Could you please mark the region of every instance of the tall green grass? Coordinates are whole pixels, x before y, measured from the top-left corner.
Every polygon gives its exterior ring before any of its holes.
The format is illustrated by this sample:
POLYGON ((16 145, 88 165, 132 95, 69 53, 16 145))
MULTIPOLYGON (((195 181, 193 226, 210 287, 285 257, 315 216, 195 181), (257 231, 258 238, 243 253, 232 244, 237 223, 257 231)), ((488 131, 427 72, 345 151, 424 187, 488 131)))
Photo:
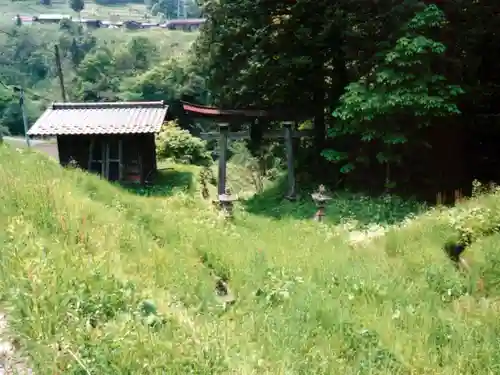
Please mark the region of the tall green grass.
MULTIPOLYGON (((484 274, 489 296, 479 295, 474 286, 477 275, 465 278, 454 271, 440 248, 452 231, 439 209, 398 227, 389 227, 386 235, 361 246, 350 246, 345 227, 294 219, 292 214, 278 220, 268 216, 251 214, 238 207, 234 222, 223 222, 209 205, 187 190, 168 196, 141 197, 80 171, 64 170, 43 156, 0 147, 0 296, 11 325, 38 374, 218 374, 495 374, 500 363, 498 314, 499 306, 496 297, 498 235, 476 243, 469 251, 474 255, 475 272, 484 274), (227 277, 237 302, 227 309, 215 298, 213 274, 227 277)), ((496 194, 466 203, 467 206, 500 202, 496 194)))

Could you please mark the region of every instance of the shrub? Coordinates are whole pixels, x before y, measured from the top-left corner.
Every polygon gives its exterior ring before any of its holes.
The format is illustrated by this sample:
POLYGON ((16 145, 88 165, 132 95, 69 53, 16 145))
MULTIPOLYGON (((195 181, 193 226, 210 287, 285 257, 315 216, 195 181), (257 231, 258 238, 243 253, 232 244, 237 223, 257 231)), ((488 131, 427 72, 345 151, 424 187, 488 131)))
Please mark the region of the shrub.
POLYGON ((454 245, 459 244, 466 246, 484 237, 492 235, 496 233, 500 233, 500 200, 498 199, 500 195, 500 189, 495 185, 484 186, 478 181, 473 181, 473 197, 476 198, 483 194, 487 194, 488 198, 482 199, 488 203, 486 204, 464 205, 455 207, 447 212, 448 220, 456 234, 447 242, 454 245))
POLYGON ((186 130, 180 128, 176 122, 168 122, 163 127, 157 137, 156 144, 158 157, 165 159, 169 158, 177 162, 200 165, 207 165, 211 160, 210 155, 206 148, 206 142, 198 138, 193 136, 186 130))

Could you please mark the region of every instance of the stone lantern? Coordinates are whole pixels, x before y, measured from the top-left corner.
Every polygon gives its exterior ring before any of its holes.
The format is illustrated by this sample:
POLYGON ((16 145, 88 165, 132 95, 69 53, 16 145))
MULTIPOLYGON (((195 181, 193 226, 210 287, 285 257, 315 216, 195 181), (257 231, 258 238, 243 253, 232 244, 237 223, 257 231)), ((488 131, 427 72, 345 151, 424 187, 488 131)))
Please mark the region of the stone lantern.
POLYGON ((317 192, 311 194, 312 198, 316 205, 318 209, 313 219, 319 222, 322 222, 325 215, 325 209, 328 202, 332 199, 330 196, 326 195, 326 189, 324 185, 320 185, 317 192))
POLYGON ((234 216, 233 212, 234 204, 234 203, 237 199, 237 197, 233 196, 231 193, 229 188, 226 188, 224 194, 220 194, 219 196, 219 200, 220 206, 226 218, 233 218, 234 216))

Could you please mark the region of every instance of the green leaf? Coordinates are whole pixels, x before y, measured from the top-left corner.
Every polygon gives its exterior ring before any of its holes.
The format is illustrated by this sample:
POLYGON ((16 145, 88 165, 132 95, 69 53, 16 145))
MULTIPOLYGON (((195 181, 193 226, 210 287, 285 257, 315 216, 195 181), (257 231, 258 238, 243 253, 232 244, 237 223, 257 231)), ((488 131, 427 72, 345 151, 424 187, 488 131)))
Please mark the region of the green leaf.
MULTIPOLYGON (((374 65, 370 73, 347 85, 345 92, 340 99, 339 104, 332 114, 338 121, 336 131, 329 134, 342 135, 357 135, 362 142, 382 141, 387 147, 387 152, 377 154, 379 162, 397 161, 401 158, 392 150, 394 145, 399 145, 411 142, 407 134, 412 134, 418 129, 432 124, 431 118, 449 116, 460 112, 454 100, 464 91, 457 85, 448 85, 444 76, 432 71, 442 57, 447 47, 442 43, 432 39, 432 29, 443 26, 445 22, 444 14, 436 7, 432 5, 415 14, 408 24, 401 29, 399 37, 390 49, 378 55, 383 58, 380 64, 374 65)), ((328 160, 339 161, 335 155, 328 154, 328 160)), ((349 170, 351 164, 343 165, 342 170, 349 170)), ((354 154, 354 161, 360 162, 354 154)))
POLYGON ((377 161, 382 164, 387 162, 391 160, 390 159, 388 156, 381 152, 378 152, 376 156, 377 161))
POLYGON ((332 149, 326 149, 321 152, 322 156, 329 161, 336 162, 342 161, 347 159, 348 157, 348 153, 344 152, 337 151, 332 149))
POLYGON ((352 163, 347 163, 340 168, 340 172, 344 174, 348 174, 349 173, 355 169, 355 165, 352 163))

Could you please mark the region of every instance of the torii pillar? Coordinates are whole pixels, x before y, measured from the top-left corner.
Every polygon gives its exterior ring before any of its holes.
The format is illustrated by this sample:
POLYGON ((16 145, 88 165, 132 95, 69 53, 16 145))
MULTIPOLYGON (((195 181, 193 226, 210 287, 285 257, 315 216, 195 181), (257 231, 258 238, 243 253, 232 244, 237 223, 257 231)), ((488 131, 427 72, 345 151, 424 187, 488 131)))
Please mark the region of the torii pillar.
POLYGON ((226 190, 227 163, 227 145, 229 129, 229 123, 219 123, 219 157, 218 164, 218 195, 225 194, 226 190))
POLYGON ((284 131, 284 137, 286 150, 287 160, 288 184, 288 191, 286 197, 286 199, 294 201, 296 198, 296 184, 294 163, 293 142, 293 121, 286 121, 283 123, 284 131))

